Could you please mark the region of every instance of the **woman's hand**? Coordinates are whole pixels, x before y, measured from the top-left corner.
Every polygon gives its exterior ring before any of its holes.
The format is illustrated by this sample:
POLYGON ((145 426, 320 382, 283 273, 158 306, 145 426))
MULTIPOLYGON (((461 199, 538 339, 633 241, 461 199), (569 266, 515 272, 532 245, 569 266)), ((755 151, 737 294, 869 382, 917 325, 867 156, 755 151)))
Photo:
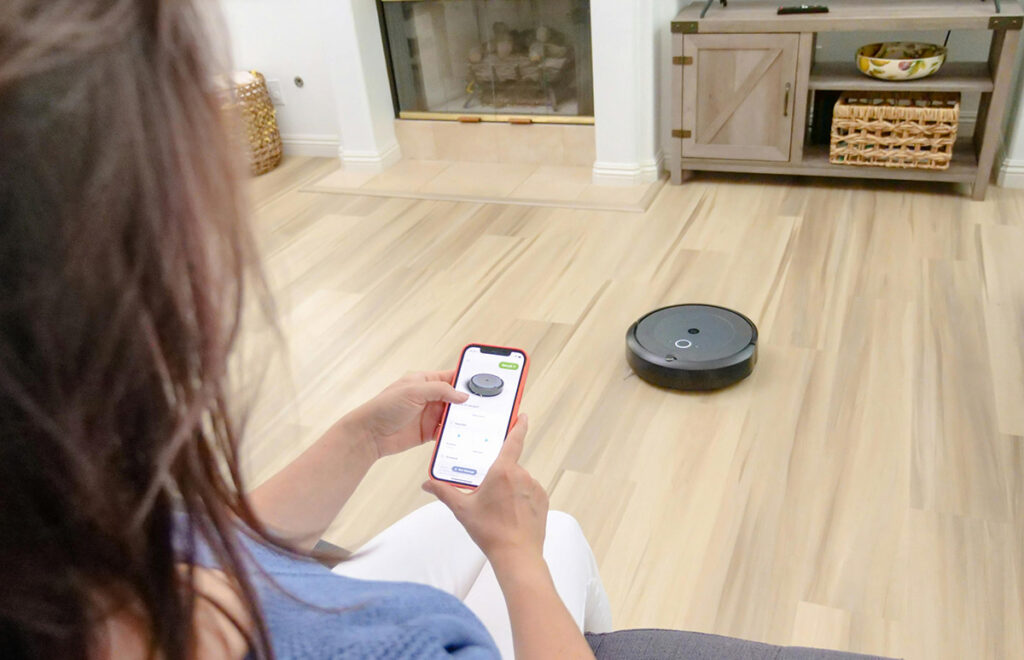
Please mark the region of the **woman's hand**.
POLYGON ((455 371, 441 372, 425 372, 409 374, 389 386, 375 397, 350 413, 342 420, 351 433, 366 440, 377 458, 402 452, 432 439, 447 403, 462 403, 468 399, 468 395, 454 389, 450 384, 455 371))
POLYGON ((433 494, 450 509, 488 559, 504 596, 511 624, 514 652, 517 660, 594 659, 593 652, 558 594, 543 555, 548 509, 548 498, 542 486, 518 463, 527 431, 527 419, 523 414, 508 435, 499 455, 476 490, 468 494, 448 483, 428 479, 422 488, 433 494))
POLYGON ((449 383, 455 372, 409 374, 391 385, 378 395, 342 418, 316 442, 292 462, 250 493, 250 500, 265 524, 295 543, 312 548, 338 514, 373 464, 378 458, 412 448, 432 438, 447 402, 460 403, 469 398, 467 394, 457 392, 449 383))
POLYGON ((475 491, 468 493, 452 485, 430 479, 421 486, 448 506, 497 571, 506 565, 524 560, 532 561, 541 558, 548 510, 548 497, 542 486, 518 463, 523 447, 528 425, 526 415, 521 415, 506 439, 501 451, 481 484, 475 491))
POLYGON ((422 487, 448 506, 489 560, 505 599, 511 625, 514 651, 517 660, 566 660, 595 658, 589 645, 558 594, 543 555, 548 508, 548 498, 542 486, 518 463, 527 430, 527 419, 523 414, 508 435, 498 457, 477 489, 467 493, 450 484, 433 480, 424 483, 422 487))

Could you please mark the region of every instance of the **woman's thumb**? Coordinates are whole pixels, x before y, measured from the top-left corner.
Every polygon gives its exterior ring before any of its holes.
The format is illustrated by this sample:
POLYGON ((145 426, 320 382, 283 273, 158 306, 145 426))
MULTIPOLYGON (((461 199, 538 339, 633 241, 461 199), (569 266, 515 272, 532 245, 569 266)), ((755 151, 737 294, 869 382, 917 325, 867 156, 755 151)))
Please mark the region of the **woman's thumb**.
POLYGON ((464 493, 457 488, 432 479, 427 481, 422 484, 423 490, 433 495, 450 509, 453 513, 459 510, 463 504, 464 493))

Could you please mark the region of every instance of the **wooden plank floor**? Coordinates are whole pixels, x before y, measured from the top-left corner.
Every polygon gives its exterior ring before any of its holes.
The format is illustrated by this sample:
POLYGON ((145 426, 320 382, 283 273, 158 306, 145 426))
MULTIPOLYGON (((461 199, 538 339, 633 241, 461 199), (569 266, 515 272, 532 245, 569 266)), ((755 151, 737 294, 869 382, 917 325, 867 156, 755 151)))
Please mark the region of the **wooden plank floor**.
MULTIPOLYGON (((247 468, 256 481, 272 475, 341 414, 408 370, 451 368, 468 340, 522 346, 534 359, 523 405, 532 422, 523 462, 551 493, 552 504, 577 516, 595 548, 618 626, 683 628, 786 644, 801 644, 918 658, 1024 658, 1024 192, 992 188, 986 202, 971 202, 952 187, 770 178, 700 178, 682 187, 666 186, 645 214, 299 193, 301 183, 333 169, 331 160, 288 159, 281 169, 252 183, 256 224, 287 347, 269 359, 266 331, 250 328, 242 349, 260 357, 263 387, 250 424, 247 468), (665 392, 638 381, 624 362, 624 333, 630 322, 654 307, 678 302, 711 302, 737 308, 756 320, 761 332, 761 360, 751 378, 727 391, 700 395, 665 392)), ((351 548, 430 498, 419 490, 430 453, 426 447, 376 465, 330 532, 329 540, 351 548)))

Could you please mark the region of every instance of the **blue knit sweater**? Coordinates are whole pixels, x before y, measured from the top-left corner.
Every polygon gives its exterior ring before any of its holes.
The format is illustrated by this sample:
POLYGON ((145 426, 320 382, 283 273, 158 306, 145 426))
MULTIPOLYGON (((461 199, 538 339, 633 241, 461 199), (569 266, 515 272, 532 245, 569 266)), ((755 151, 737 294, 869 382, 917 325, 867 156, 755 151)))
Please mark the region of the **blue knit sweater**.
MULTIPOLYGON (((317 562, 292 558, 244 538, 243 543, 258 567, 252 566, 248 571, 258 595, 275 654, 279 659, 308 658, 325 660, 359 658, 412 658, 416 659, 455 658, 470 660, 500 658, 497 648, 481 622, 457 598, 432 587, 410 583, 359 580, 335 575, 317 562), (275 580, 276 585, 261 574, 260 567, 275 580)), ((200 550, 195 558, 196 565, 212 566, 208 553, 200 550)))

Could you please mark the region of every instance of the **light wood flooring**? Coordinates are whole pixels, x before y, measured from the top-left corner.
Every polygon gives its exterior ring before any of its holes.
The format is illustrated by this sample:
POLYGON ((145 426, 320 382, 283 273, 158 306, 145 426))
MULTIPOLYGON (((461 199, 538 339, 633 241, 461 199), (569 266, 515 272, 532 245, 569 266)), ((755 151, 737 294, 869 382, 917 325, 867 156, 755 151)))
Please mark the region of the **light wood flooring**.
MULTIPOLYGON (((281 467, 340 415, 408 370, 451 368, 469 340, 521 346, 534 360, 522 408, 532 419, 523 462, 549 490, 553 506, 576 515, 592 543, 610 596, 617 627, 677 627, 785 644, 811 645, 914 658, 1024 658, 1024 192, 992 188, 986 202, 972 202, 953 187, 776 178, 701 177, 683 186, 665 186, 645 214, 335 195, 297 191, 304 183, 337 167, 331 160, 294 159, 252 184, 256 224, 287 347, 265 367, 263 390, 251 422, 246 466, 257 481, 281 467), (654 307, 681 302, 711 302, 739 309, 755 320, 761 332, 760 362, 750 379, 714 394, 682 394, 652 388, 632 375, 624 360, 624 333, 630 322, 654 307)), ((430 498, 420 491, 430 450, 426 447, 377 464, 327 537, 350 549, 430 498)), ((246 336, 248 350, 265 351, 266 332, 256 328, 246 336)))
POLYGON ((581 166, 550 166, 531 163, 492 163, 482 162, 403 159, 378 174, 338 169, 307 184, 304 191, 435 200, 520 204, 594 210, 645 211, 665 180, 625 186, 596 185, 591 182, 593 168, 581 166))

